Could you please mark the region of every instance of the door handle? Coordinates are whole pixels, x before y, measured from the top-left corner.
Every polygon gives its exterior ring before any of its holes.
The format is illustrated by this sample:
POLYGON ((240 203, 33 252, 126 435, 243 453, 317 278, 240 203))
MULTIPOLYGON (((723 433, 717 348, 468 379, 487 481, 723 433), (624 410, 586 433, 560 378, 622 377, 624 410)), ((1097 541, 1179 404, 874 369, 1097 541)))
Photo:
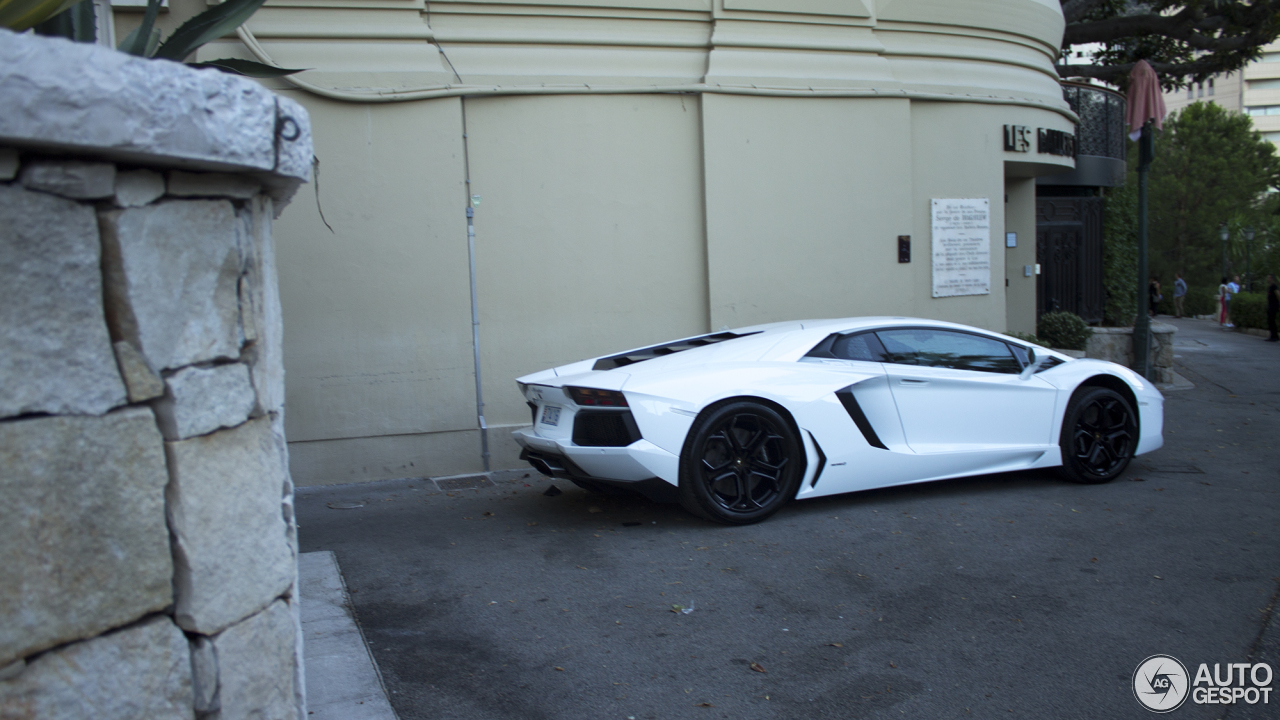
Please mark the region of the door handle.
POLYGON ((925 380, 917 379, 906 378, 902 378, 898 381, 903 385, 927 385, 929 381, 925 380))

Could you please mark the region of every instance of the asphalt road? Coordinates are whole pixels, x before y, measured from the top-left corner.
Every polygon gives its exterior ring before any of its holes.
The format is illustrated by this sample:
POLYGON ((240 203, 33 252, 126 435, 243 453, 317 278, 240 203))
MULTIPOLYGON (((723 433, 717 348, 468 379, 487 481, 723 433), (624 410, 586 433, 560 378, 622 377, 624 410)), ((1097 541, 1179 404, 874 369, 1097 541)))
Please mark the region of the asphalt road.
MULTIPOLYGON (((640 498, 597 497, 557 480, 561 495, 543 494, 553 482, 531 471, 444 482, 409 480, 300 490, 297 505, 302 551, 335 550, 367 638, 401 719, 934 718, 1149 718, 1131 688, 1135 669, 1149 655, 1171 654, 1194 675, 1199 664, 1269 661, 1280 690, 1280 621, 1270 615, 1280 589, 1280 345, 1218 329, 1210 321, 1180 321, 1176 363, 1196 389, 1167 394, 1165 448, 1136 460, 1122 478, 1103 486, 1067 485, 1049 471, 1004 474, 796 502, 765 523, 740 529, 713 525, 640 498)), ((1183 705, 1171 718, 1280 718, 1280 692, 1266 705, 1183 705)))

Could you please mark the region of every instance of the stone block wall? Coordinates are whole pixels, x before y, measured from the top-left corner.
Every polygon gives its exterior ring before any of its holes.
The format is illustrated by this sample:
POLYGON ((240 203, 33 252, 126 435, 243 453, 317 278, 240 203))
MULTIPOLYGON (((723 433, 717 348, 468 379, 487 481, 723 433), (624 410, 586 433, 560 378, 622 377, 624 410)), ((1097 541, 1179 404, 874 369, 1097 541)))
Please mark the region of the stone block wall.
POLYGON ((0 467, 0 719, 306 719, 297 586, 297 546, 283 417, 282 327, 270 221, 300 183, 309 179, 310 138, 305 111, 244 79, 169 63, 126 58, 106 48, 0 33, 0 247, 0 467), (121 105, 123 92, 102 73, 112 67, 127 80, 164 87, 152 99, 138 93, 127 115, 79 111, 121 105), (241 143, 219 146, 200 132, 235 135, 241 143), (195 115, 189 122, 173 116, 174 106, 195 115), (183 131, 163 137, 175 122, 183 131))
MULTIPOLYGON (((1095 327, 1092 331, 1086 350, 1086 357, 1105 360, 1129 367, 1134 366, 1133 327, 1095 327)), ((1173 383, 1173 354, 1174 336, 1177 331, 1176 326, 1160 322, 1151 322, 1151 345, 1149 355, 1154 371, 1156 383, 1173 383)))

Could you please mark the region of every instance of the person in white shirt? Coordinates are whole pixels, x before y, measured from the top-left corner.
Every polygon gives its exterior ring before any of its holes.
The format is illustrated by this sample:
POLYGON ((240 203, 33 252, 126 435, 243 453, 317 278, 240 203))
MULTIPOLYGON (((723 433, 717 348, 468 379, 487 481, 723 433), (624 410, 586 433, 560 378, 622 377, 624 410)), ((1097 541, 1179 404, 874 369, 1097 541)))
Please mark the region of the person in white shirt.
POLYGON ((1235 275, 1232 280, 1226 284, 1226 288, 1227 292, 1225 297, 1227 321, 1224 327, 1233 328, 1234 326, 1230 319, 1230 306, 1233 296, 1240 292, 1240 287, 1238 283, 1239 279, 1239 275, 1235 275))
POLYGON ((1182 278, 1180 273, 1175 273, 1174 294, 1174 308, 1176 317, 1179 318, 1183 317, 1185 297, 1187 293, 1187 286, 1186 281, 1182 278))

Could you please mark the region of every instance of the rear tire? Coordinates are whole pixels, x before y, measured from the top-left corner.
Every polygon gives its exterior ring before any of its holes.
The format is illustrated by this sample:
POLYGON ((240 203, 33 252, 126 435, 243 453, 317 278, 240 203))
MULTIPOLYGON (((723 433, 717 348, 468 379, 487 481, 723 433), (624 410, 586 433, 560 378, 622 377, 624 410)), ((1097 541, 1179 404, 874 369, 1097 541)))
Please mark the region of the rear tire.
POLYGON ((1063 478, 1071 482, 1086 484, 1106 483, 1119 476, 1127 467, 1135 452, 1138 438, 1138 427, 1134 410, 1123 396, 1107 388, 1093 387, 1079 390, 1069 404, 1065 414, 1060 439, 1062 462, 1060 473, 1063 478))
POLYGON ((759 522, 774 514, 795 495, 804 472, 805 456, 803 447, 789 421, 774 408, 753 401, 737 401, 715 408, 699 417, 690 431, 680 463, 679 501, 692 514, 723 524, 742 525, 759 522))

